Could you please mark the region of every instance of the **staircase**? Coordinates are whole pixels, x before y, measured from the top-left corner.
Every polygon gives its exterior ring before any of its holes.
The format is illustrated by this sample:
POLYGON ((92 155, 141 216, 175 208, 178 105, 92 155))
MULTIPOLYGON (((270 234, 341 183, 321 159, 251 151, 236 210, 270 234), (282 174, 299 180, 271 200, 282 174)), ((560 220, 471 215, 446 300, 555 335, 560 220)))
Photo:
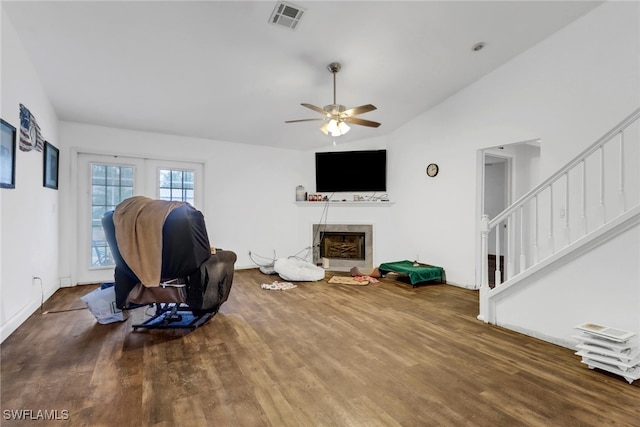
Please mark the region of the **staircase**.
MULTIPOLYGON (((481 218, 481 244, 482 276, 480 291, 480 312, 478 319, 493 324, 501 324, 500 314, 496 309, 497 304, 508 304, 510 296, 522 291, 524 286, 534 286, 553 270, 561 268, 572 260, 582 256, 640 224, 640 112, 639 108, 559 170, 492 219, 485 215, 481 218), (495 269, 489 268, 488 239, 496 239, 495 269), (495 276, 489 280, 489 271, 495 276)), ((637 265, 629 267, 637 269, 637 265)))

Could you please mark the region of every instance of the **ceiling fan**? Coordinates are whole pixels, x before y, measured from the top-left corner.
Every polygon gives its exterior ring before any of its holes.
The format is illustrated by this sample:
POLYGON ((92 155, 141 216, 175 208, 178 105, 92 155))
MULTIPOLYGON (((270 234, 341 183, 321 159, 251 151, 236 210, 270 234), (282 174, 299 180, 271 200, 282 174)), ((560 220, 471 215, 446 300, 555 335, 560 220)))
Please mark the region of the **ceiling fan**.
POLYGON ((381 123, 354 117, 354 116, 375 110, 377 109, 374 105, 368 104, 348 109, 344 106, 336 103, 336 73, 340 71, 341 67, 341 63, 333 62, 326 67, 333 75, 333 103, 325 106, 321 108, 311 104, 303 103, 301 105, 322 114, 323 118, 302 119, 285 121, 285 123, 290 123, 310 121, 324 121, 320 129, 323 133, 334 137, 346 134, 351 129, 346 123, 378 128, 381 123))

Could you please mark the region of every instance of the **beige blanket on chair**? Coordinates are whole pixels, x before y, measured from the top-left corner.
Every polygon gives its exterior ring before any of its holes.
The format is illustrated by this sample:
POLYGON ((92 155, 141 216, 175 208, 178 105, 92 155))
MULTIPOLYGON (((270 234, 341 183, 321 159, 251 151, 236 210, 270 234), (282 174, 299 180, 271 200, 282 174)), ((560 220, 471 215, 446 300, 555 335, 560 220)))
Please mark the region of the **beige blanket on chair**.
POLYGON ((141 196, 135 196, 122 202, 116 207, 113 217, 118 248, 124 260, 145 287, 158 287, 161 280, 162 258, 162 229, 166 218, 172 210, 185 204, 185 202, 155 200, 141 196))

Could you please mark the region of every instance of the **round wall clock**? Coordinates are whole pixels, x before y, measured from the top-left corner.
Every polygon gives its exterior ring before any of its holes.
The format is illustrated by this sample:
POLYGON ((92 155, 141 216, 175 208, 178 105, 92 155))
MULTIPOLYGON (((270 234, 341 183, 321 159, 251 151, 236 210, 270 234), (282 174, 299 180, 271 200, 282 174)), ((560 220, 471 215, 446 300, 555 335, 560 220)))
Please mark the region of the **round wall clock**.
POLYGON ((434 177, 438 174, 439 170, 438 164, 432 163, 428 165, 426 169, 426 174, 430 177, 434 177))

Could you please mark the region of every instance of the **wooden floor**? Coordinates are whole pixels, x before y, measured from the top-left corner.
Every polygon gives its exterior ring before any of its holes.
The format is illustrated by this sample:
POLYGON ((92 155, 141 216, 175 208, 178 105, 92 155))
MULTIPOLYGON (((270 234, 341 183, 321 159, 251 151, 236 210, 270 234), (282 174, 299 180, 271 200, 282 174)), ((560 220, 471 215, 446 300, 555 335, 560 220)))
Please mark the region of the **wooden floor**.
MULTIPOLYGON (((50 313, 36 312, 1 345, 1 425, 119 426, 585 426, 639 426, 640 414, 640 380, 630 385, 622 378, 587 368, 572 351, 477 321, 478 292, 441 284, 416 287, 388 280, 366 286, 340 285, 325 282, 299 283, 297 288, 285 291, 261 290, 260 283, 270 283, 278 277, 262 275, 258 270, 237 271, 229 300, 209 323, 193 332, 157 331, 131 331, 132 318, 120 324, 98 325, 88 310, 50 312, 83 306, 79 297, 92 289, 87 286, 61 289, 43 307, 50 313), (60 420, 43 422, 7 420, 16 409, 34 418, 46 411, 60 420)), ((145 315, 140 309, 132 317, 139 322, 145 315)))

